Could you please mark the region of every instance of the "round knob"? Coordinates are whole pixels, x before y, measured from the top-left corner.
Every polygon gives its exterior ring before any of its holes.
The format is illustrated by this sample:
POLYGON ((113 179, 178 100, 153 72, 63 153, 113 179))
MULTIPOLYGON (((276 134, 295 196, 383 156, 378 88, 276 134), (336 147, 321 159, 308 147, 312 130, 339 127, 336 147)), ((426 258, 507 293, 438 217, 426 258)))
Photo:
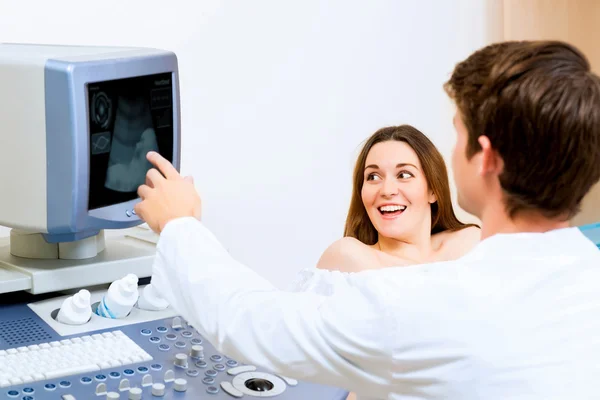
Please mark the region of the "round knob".
POLYGON ((120 394, 116 392, 108 392, 106 398, 108 400, 116 400, 120 398, 120 394))
POLYGON ((192 346, 190 355, 193 358, 199 359, 204 357, 203 346, 199 345, 196 345, 192 346))
POLYGON ((185 379, 181 378, 174 380, 174 390, 178 392, 183 392, 187 390, 187 382, 185 379))
POLYGON ((187 355, 182 353, 178 353, 175 357, 175 366, 183 368, 187 368, 187 361, 188 357, 187 355))
POLYGON ((142 391, 140 388, 136 387, 132 388, 131 388, 129 392, 129 400, 141 400, 142 398, 142 391))
POLYGON ((165 392, 165 385, 161 383, 154 383, 152 387, 152 395, 156 397, 160 397, 164 396, 165 392))

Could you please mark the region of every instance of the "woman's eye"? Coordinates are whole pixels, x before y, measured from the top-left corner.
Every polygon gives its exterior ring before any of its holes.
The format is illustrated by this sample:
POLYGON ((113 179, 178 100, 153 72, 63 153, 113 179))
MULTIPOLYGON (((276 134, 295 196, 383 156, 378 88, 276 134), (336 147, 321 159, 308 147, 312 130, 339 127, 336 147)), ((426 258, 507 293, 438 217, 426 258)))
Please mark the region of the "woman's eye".
POLYGON ((398 176, 399 178, 404 179, 408 179, 414 176, 411 173, 407 172, 401 172, 398 176))
POLYGON ((375 180, 379 180, 380 178, 375 174, 370 174, 367 176, 367 180, 370 181, 375 180))

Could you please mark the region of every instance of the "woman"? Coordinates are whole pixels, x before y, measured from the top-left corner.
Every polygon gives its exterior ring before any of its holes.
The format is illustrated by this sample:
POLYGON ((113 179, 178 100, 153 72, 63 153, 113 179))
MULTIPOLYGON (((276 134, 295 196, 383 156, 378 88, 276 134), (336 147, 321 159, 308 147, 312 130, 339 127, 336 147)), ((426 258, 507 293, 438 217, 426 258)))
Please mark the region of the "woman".
POLYGON ((317 268, 347 272, 355 272, 386 267, 419 264, 456 259, 468 252, 480 239, 480 230, 477 225, 460 223, 454 212, 452 205, 446 166, 442 156, 435 146, 423 133, 408 124, 383 128, 374 133, 365 143, 355 165, 352 196, 343 238, 331 245, 324 253, 318 263, 317 268))
POLYGON ((454 212, 452 205, 446 166, 443 158, 435 146, 423 133, 408 124, 383 128, 374 133, 365 143, 358 157, 354 171, 353 190, 343 238, 335 242, 323 253, 316 267, 301 270, 290 287, 291 291, 310 291, 324 295, 331 294, 336 280, 343 280, 354 286, 362 286, 368 270, 422 264, 456 259, 470 251, 480 239, 480 230, 477 225, 460 223, 454 212))
MULTIPOLYGON (((317 268, 348 273, 395 266, 403 266, 456 259, 472 249, 481 237, 478 225, 460 223, 453 210, 446 166, 442 156, 435 146, 423 133, 408 124, 383 128, 374 133, 366 142, 359 155, 354 170, 352 195, 343 238, 332 244, 324 253, 317 264, 317 268)), ((324 294, 330 291, 331 276, 325 279, 314 271, 303 270, 294 289, 298 291, 315 291, 324 294)), ((345 275, 336 277, 359 286, 362 274, 345 275)), ((346 400, 356 400, 356 394, 350 393, 346 400)))

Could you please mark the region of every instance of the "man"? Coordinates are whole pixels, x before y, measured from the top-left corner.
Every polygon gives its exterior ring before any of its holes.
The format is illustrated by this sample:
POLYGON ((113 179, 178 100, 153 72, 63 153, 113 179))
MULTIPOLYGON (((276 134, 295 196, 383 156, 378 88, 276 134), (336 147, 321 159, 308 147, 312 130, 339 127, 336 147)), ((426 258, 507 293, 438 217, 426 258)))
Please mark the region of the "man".
POLYGON ((600 251, 575 228, 569 228, 567 220, 577 212, 582 198, 600 178, 600 79, 590 71, 589 63, 577 49, 561 42, 505 42, 480 49, 458 65, 444 88, 457 105, 455 124, 457 139, 452 161, 461 206, 482 220, 482 242, 468 255, 457 261, 370 271, 351 284, 341 279, 332 295, 281 292, 248 268, 235 261, 200 221, 201 200, 190 183, 185 181, 169 163, 153 152, 148 158, 164 175, 153 169, 148 174, 148 184, 138 188, 141 199, 135 211, 161 236, 152 281, 173 307, 193 324, 219 351, 287 376, 340 387, 374 399, 592 399, 600 394, 600 251))

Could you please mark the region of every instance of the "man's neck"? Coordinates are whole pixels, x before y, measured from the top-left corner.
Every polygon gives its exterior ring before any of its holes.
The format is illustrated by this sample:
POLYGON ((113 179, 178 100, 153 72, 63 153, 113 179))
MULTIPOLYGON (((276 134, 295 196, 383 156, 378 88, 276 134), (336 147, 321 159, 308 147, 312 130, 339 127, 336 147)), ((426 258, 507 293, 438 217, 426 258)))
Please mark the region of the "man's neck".
POLYGON ((557 229, 567 228, 570 226, 568 220, 561 218, 550 219, 536 212, 526 211, 518 213, 512 219, 507 213, 503 204, 489 207, 482 213, 481 219, 482 225, 481 240, 499 233, 522 233, 526 232, 535 233, 542 233, 557 229))

